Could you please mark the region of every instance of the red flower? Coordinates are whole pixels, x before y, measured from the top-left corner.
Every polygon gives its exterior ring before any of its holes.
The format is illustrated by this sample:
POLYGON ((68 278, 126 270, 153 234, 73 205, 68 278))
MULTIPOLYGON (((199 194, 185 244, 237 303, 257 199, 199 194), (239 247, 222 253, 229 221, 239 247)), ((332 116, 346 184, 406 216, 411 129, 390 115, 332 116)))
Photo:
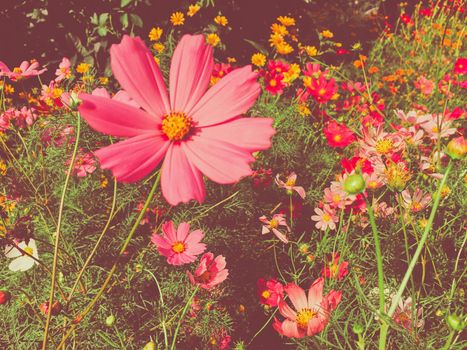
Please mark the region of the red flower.
POLYGON ((325 103, 332 99, 335 94, 336 94, 338 90, 338 86, 335 84, 335 80, 332 78, 328 80, 326 79, 324 74, 322 74, 317 78, 312 77, 310 81, 307 85, 307 90, 313 97, 318 103, 325 103))
POLYGON ((453 70, 454 74, 466 74, 467 72, 467 58, 461 57, 457 59, 454 65, 454 69, 453 70))
POLYGON ((330 261, 328 261, 326 266, 323 267, 322 273, 323 277, 341 280, 349 273, 348 269, 348 265, 349 265, 348 261, 340 261, 340 253, 332 253, 332 257, 330 261))
POLYGON ((328 143, 331 147, 335 147, 344 148, 350 144, 355 141, 355 137, 353 133, 346 125, 337 123, 336 121, 332 121, 327 124, 323 131, 328 141, 328 143))
POLYGON ((283 298, 284 292, 283 285, 275 279, 270 279, 266 281, 264 278, 260 278, 257 282, 257 294, 260 299, 260 304, 271 306, 271 307, 278 306, 279 301, 283 298))
POLYGON ((374 172, 373 166, 372 165, 370 161, 364 158, 358 157, 352 157, 351 159, 343 158, 341 162, 341 164, 344 170, 343 172, 350 174, 351 173, 356 169, 360 169, 362 173, 371 174, 374 172))

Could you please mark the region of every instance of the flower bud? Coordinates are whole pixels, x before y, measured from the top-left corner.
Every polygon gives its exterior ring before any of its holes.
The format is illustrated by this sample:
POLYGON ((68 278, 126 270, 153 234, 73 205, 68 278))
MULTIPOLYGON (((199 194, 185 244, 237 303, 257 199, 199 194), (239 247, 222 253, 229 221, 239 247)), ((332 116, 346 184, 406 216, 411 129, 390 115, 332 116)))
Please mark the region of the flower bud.
POLYGON ((466 153, 467 153, 467 142, 464 138, 463 136, 459 136, 459 137, 452 139, 447 145, 445 152, 453 159, 462 159, 464 158, 466 153))
POLYGON ((10 293, 7 291, 0 291, 0 305, 6 304, 9 301, 11 297, 10 293))
POLYGON ((465 326, 465 322, 459 316, 455 314, 452 314, 448 316, 446 320, 450 328, 456 331, 462 331, 465 326))
POLYGON ((155 350, 155 342, 153 341, 149 341, 145 346, 143 349, 144 350, 155 350))
POLYGON ((362 325, 357 323, 352 326, 352 330, 355 334, 359 334, 363 333, 364 330, 362 325))
POLYGON ((111 315, 107 317, 105 321, 105 324, 109 327, 113 326, 113 325, 115 321, 115 316, 113 315, 111 315))
POLYGON ((353 173, 355 174, 350 175, 345 179, 344 184, 344 188, 347 193, 353 195, 361 193, 365 190, 365 181, 362 175, 358 173, 353 173))
MULTIPOLYGON (((59 314, 62 308, 62 306, 59 301, 55 301, 52 305, 51 310, 51 314, 54 315, 54 316, 59 314)), ((47 315, 49 311, 49 302, 43 302, 39 307, 42 312, 47 315)))

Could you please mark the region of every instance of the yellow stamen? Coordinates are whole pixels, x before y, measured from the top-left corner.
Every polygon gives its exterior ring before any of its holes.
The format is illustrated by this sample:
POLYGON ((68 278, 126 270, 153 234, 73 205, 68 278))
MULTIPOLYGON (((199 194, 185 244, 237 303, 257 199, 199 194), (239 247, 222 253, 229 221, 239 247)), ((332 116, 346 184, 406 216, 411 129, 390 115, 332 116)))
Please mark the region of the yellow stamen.
POLYGON ((185 245, 183 242, 177 241, 172 246, 172 250, 176 253, 181 253, 185 251, 186 250, 185 245))
POLYGON ((300 310, 297 314, 296 318, 296 322, 299 327, 305 330, 308 326, 309 321, 313 318, 317 316, 317 312, 314 311, 308 308, 305 308, 300 310))
POLYGON ((386 154, 393 150, 393 144, 392 140, 388 139, 384 138, 386 139, 379 140, 376 144, 375 148, 378 153, 382 154, 386 154))
POLYGON ((25 247, 23 250, 29 255, 33 255, 33 249, 30 247, 25 247))
POLYGON ((267 290, 263 291, 261 295, 264 299, 268 299, 270 297, 271 293, 267 290))
POLYGON ((187 135, 191 129, 192 125, 192 119, 182 112, 172 112, 169 114, 163 116, 162 123, 162 130, 167 137, 171 140, 175 141, 179 141, 183 139, 187 135))

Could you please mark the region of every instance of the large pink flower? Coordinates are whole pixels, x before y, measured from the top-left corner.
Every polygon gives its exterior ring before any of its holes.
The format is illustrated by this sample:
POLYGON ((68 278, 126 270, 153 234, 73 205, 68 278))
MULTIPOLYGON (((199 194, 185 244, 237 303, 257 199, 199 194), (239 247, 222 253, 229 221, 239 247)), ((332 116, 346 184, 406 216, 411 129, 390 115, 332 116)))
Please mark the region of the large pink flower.
POLYGON ((249 165, 254 159, 251 153, 269 148, 274 131, 271 118, 243 118, 239 117, 254 104, 260 92, 260 86, 256 81, 257 74, 248 66, 231 71, 207 91, 213 67, 212 48, 205 43, 202 35, 185 35, 176 48, 172 59, 169 80, 170 89, 168 93, 160 70, 153 57, 141 39, 124 36, 121 43, 111 47, 111 65, 115 76, 124 90, 142 109, 107 98, 82 93, 78 96, 83 102, 79 108, 80 113, 94 129, 107 134, 127 139, 96 151, 102 168, 110 169, 119 182, 135 182, 147 176, 163 160, 161 178, 162 193, 169 203, 173 205, 195 199, 202 203, 205 196, 205 188, 202 173, 211 180, 221 184, 235 183, 242 177, 250 175, 252 171, 249 165))
POLYGON ((279 311, 286 319, 282 322, 275 318, 273 325, 274 329, 282 335, 294 338, 301 338, 305 336, 312 336, 322 331, 329 321, 330 316, 330 312, 334 310, 341 301, 342 292, 332 290, 323 298, 323 290, 324 280, 321 276, 311 286, 308 292, 308 298, 303 289, 292 283, 288 284, 284 289, 296 310, 292 309, 283 299, 279 303, 279 311))
POLYGON ((187 223, 180 223, 176 231, 172 221, 168 221, 162 225, 163 236, 156 234, 152 235, 151 240, 158 248, 159 253, 167 258, 167 263, 174 265, 180 265, 193 262, 195 261, 197 256, 205 251, 206 247, 205 243, 200 243, 204 236, 202 230, 196 230, 190 233, 189 234, 190 225, 187 223))

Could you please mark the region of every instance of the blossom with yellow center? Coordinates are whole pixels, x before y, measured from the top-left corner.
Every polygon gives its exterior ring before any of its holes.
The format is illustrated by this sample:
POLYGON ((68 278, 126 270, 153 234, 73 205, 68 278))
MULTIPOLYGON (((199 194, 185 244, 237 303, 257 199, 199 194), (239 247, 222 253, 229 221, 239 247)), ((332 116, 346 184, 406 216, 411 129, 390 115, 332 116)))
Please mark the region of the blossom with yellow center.
POLYGON ((441 197, 446 197, 451 193, 451 189, 446 185, 444 185, 441 189, 441 197))
POLYGON ((393 141, 387 138, 383 138, 385 139, 378 140, 375 146, 375 150, 380 154, 384 154, 383 155, 390 153, 393 149, 393 145, 394 147, 393 141))
POLYGON ((271 229, 273 229, 278 227, 279 225, 279 223, 277 219, 273 218, 270 220, 269 227, 271 229))
POLYGON ((172 141, 179 141, 185 138, 190 131, 192 127, 192 119, 182 112, 172 112, 163 116, 162 120, 162 124, 161 128, 163 133, 172 141))
POLYGON ((269 298, 271 294, 269 290, 264 290, 266 291, 263 291, 261 295, 264 299, 268 299, 269 298))
POLYGON ((7 168, 6 163, 2 160, 0 158, 0 175, 4 176, 5 174, 6 176, 7 168))
POLYGON ((261 67, 265 65, 266 61, 266 57, 264 54, 260 53, 256 53, 252 55, 251 59, 251 63, 256 66, 261 67))
POLYGON ((307 106, 306 104, 300 103, 297 106, 298 111, 300 115, 306 117, 304 116, 309 116, 311 115, 311 111, 307 106))
POLYGON ((393 163, 387 167, 384 172, 386 180, 388 186, 397 191, 401 191, 405 188, 407 183, 412 176, 410 172, 403 163, 393 163))
POLYGON ((170 20, 172 24, 172 25, 176 26, 180 26, 184 24, 185 18, 183 13, 179 12, 175 12, 170 15, 170 20))
POLYGON ((307 54, 311 57, 316 56, 318 53, 318 51, 316 47, 314 46, 305 46, 304 48, 307 54))
POLYGON ((300 74, 300 67, 298 64, 294 63, 292 65, 291 63, 289 70, 283 74, 284 77, 283 82, 287 83, 291 83, 292 82, 298 78, 300 74))
POLYGON ((282 35, 277 33, 273 33, 270 35, 269 42, 271 47, 274 46, 276 46, 284 42, 284 39, 282 35))
POLYGON ((183 253, 186 249, 185 244, 183 242, 177 241, 172 246, 172 251, 176 253, 183 253))
POLYGON ((5 94, 12 94, 16 91, 15 90, 13 86, 9 84, 5 84, 3 89, 5 94))
POLYGON ((27 246, 23 249, 25 253, 29 255, 33 255, 33 248, 32 248, 28 246, 27 246))
POLYGON ((325 38, 329 38, 327 39, 333 38, 334 34, 330 31, 329 30, 325 30, 321 32, 321 35, 325 38))
POLYGON ((276 51, 280 54, 285 55, 289 54, 294 51, 293 47, 289 44, 285 42, 283 42, 276 45, 276 51))
POLYGON ((277 19, 277 21, 281 23, 282 25, 287 26, 294 26, 296 23, 295 19, 291 17, 285 16, 279 16, 277 19))
POLYGON ((99 83, 102 85, 107 85, 109 82, 109 78, 104 76, 97 78, 99 79, 99 83))
POLYGON ((273 23, 270 28, 273 33, 279 34, 283 36, 287 35, 288 33, 288 32, 287 28, 283 25, 275 23, 273 23))
POLYGON ((332 216, 327 213, 324 213, 322 217, 322 219, 324 222, 328 222, 331 221, 332 217, 332 216))
POLYGON ((153 49, 157 51, 159 54, 163 52, 165 49, 165 48, 164 44, 160 43, 161 42, 157 42, 155 43, 154 43, 152 47, 153 47, 153 49))
POLYGON ((76 70, 78 73, 83 74, 87 73, 92 65, 85 63, 81 63, 77 66, 76 70))
POLYGON ((163 29, 159 27, 153 27, 149 33, 148 35, 150 40, 153 41, 158 41, 161 37, 163 33, 163 29))
POLYGON ((218 24, 218 25, 225 26, 228 24, 228 20, 225 16, 221 15, 219 15, 214 18, 214 22, 218 24))
POLYGON ((193 5, 189 5, 188 11, 187 14, 189 17, 193 17, 200 9, 201 8, 200 5, 196 4, 191 4, 193 5))
POLYGON ((211 33, 206 36, 206 42, 213 47, 217 46, 220 41, 220 37, 215 33, 211 33))
POLYGON ((303 329, 307 329, 309 321, 315 317, 317 316, 317 312, 314 311, 308 308, 304 308, 297 312, 296 321, 296 322, 299 327, 303 329))

